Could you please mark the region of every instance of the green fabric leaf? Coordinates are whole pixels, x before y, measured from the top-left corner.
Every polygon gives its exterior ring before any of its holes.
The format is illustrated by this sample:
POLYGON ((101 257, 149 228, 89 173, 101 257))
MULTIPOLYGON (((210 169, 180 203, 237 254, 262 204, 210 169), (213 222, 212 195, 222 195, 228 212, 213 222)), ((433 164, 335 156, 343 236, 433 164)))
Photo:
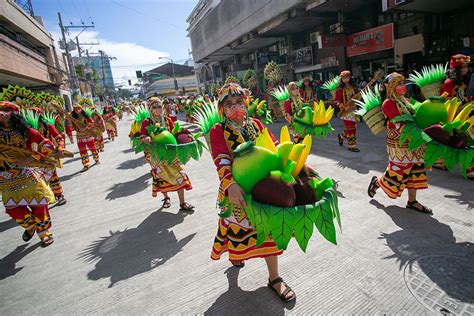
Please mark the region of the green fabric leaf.
POLYGON ((254 227, 255 218, 255 214, 252 207, 252 199, 251 195, 245 195, 244 197, 246 201, 247 206, 245 209, 246 214, 248 219, 252 226, 253 225, 254 227))
POLYGON ((445 154, 444 158, 445 166, 451 172, 458 161, 458 153, 456 149, 449 147, 445 147, 447 148, 445 154))
POLYGON ((413 122, 414 120, 414 119, 413 115, 409 114, 404 114, 397 116, 391 120, 392 123, 403 122, 413 122))
POLYGON ((314 222, 316 227, 323 237, 334 244, 337 244, 336 237, 335 228, 333 220, 333 214, 330 207, 328 203, 322 203, 320 208, 318 210, 316 218, 314 222))
POLYGON ((226 209, 224 213, 219 213, 218 216, 222 218, 226 218, 230 217, 235 206, 231 203, 230 202, 228 197, 225 197, 221 204, 220 205, 221 208, 225 208, 226 209))
POLYGON ((324 197, 327 202, 329 205, 333 214, 333 216, 336 220, 338 224, 341 231, 342 231, 342 226, 340 212, 339 213, 337 194, 335 190, 334 189, 330 189, 325 192, 324 197))
POLYGON ((255 202, 251 204, 254 212, 254 224, 257 231, 257 238, 256 245, 257 247, 261 245, 267 238, 270 232, 269 221, 266 209, 267 206, 255 202))
POLYGON ((472 164, 474 157, 474 150, 473 148, 470 148, 466 149, 462 149, 458 150, 459 163, 461 170, 462 175, 466 178, 467 178, 466 169, 470 167, 472 164))
POLYGON ((425 166, 431 166, 436 162, 442 157, 444 156, 446 150, 446 146, 443 145, 436 142, 431 142, 427 144, 427 145, 424 157, 424 162, 425 166))
POLYGON ((301 249, 305 252, 310 239, 313 233, 314 228, 313 224, 316 218, 317 212, 316 207, 299 206, 295 208, 295 220, 294 235, 297 242, 301 249))

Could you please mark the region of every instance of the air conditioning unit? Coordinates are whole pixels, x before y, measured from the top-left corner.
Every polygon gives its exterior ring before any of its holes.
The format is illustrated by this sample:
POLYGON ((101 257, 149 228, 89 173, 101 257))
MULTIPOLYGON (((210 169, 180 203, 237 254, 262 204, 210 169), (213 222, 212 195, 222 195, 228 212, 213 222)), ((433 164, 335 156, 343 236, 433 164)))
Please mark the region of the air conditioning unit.
POLYGON ((310 33, 310 43, 312 44, 318 42, 319 42, 319 32, 312 32, 314 33, 310 33))
POLYGON ((256 54, 252 53, 248 55, 248 60, 253 62, 254 60, 255 62, 255 55, 256 54))

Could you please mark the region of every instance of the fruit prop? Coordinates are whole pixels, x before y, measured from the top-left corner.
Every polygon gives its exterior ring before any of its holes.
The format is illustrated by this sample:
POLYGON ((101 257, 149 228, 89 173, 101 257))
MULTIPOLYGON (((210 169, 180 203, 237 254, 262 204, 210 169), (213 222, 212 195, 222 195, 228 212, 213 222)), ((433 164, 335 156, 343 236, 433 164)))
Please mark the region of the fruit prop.
POLYGON ((443 67, 442 63, 437 65, 432 65, 428 67, 423 67, 421 73, 414 70, 415 73, 409 75, 409 81, 415 84, 420 88, 422 93, 425 98, 427 98, 440 95, 440 89, 444 80, 446 77, 447 64, 443 67))
POLYGON ((277 84, 281 81, 282 77, 281 69, 280 68, 278 64, 274 61, 269 61, 271 62, 267 63, 264 69, 264 79, 274 83, 277 84))
MULTIPOLYGON (((87 98, 81 98, 78 103, 81 105, 93 106, 93 104, 91 100, 87 98)), ((82 107, 85 108, 86 108, 86 106, 82 107)))
POLYGON ((228 76, 225 81, 224 84, 224 85, 230 83, 235 83, 240 84, 239 79, 237 77, 233 76, 228 76))
POLYGON ((375 86, 375 91, 373 91, 369 88, 361 92, 362 101, 354 99, 355 104, 359 106, 359 110, 355 112, 357 115, 362 116, 367 125, 374 135, 377 135, 382 132, 386 130, 385 126, 386 120, 381 107, 382 101, 379 89, 379 86, 375 86))
POLYGON ((332 79, 328 80, 324 82, 323 87, 324 88, 330 92, 333 98, 334 99, 335 99, 336 91, 340 83, 340 76, 337 76, 332 79))
POLYGON ((206 148, 204 143, 198 139, 199 134, 193 135, 180 127, 178 122, 174 128, 172 134, 158 124, 147 126, 147 131, 152 141, 150 144, 144 144, 145 148, 149 150, 152 160, 159 162, 165 161, 171 164, 177 158, 182 164, 186 164, 190 159, 199 160, 204 148, 206 148), (176 138, 173 133, 176 133, 176 138), (178 142, 179 139, 182 143, 178 142))
POLYGON ((257 81, 256 76, 257 78, 255 71, 249 69, 245 71, 242 81, 244 86, 249 89, 255 89, 257 86, 257 81))
POLYGON ((251 97, 246 97, 248 98, 244 98, 244 103, 247 107, 249 116, 258 118, 265 124, 269 124, 273 123, 272 116, 271 118, 271 113, 268 109, 267 107, 266 100, 261 100, 260 102, 259 98, 255 99, 255 100, 251 97))
POLYGON ((27 88, 16 85, 16 86, 9 85, 7 88, 3 88, 2 92, 0 95, 0 101, 9 101, 14 103, 23 108, 37 107, 41 107, 41 103, 36 94, 27 88))
POLYGON ((195 111, 192 116, 198 126, 200 130, 201 135, 203 135, 207 143, 209 150, 210 148, 210 138, 209 134, 212 127, 216 124, 221 122, 221 119, 219 115, 218 106, 218 102, 215 98, 212 102, 205 102, 203 106, 195 111))
POLYGON ((425 166, 431 166, 440 158, 444 159, 445 166, 450 172, 458 163, 464 177, 466 177, 466 169, 474 164, 474 140, 470 137, 469 132, 474 122, 474 118, 471 113, 474 109, 474 103, 466 104, 462 110, 457 114, 458 107, 462 104, 457 97, 446 101, 441 97, 431 97, 422 103, 412 100, 411 106, 416 114, 403 114, 394 118, 391 122, 401 122, 405 123, 400 136, 400 145, 408 140, 408 146, 410 150, 414 150, 426 145, 424 160, 425 166))
MULTIPOLYGON (((293 235, 302 250, 305 251, 316 225, 317 230, 329 241, 336 244, 336 235, 334 219, 341 225, 337 196, 334 186, 334 182, 328 178, 322 179, 313 172, 309 172, 305 164, 311 149, 312 138, 308 134, 301 144, 293 144, 287 126, 281 129, 280 144, 276 147, 266 128, 255 142, 247 142, 240 145, 234 152, 235 156, 232 167, 232 174, 234 179, 244 191, 247 204, 245 211, 249 220, 257 231, 257 246, 261 245, 270 234, 279 249, 286 250, 293 235)), ((234 207, 226 197, 221 205, 226 211, 219 215, 224 218, 231 215, 234 207)))
POLYGON ((295 132, 301 135, 313 135, 319 138, 322 136, 326 138, 330 132, 334 131, 329 121, 330 121, 334 114, 334 110, 331 106, 326 109, 323 101, 318 102, 320 103, 314 102, 314 110, 311 109, 308 104, 303 104, 303 107, 294 114, 293 119, 293 125, 295 132))

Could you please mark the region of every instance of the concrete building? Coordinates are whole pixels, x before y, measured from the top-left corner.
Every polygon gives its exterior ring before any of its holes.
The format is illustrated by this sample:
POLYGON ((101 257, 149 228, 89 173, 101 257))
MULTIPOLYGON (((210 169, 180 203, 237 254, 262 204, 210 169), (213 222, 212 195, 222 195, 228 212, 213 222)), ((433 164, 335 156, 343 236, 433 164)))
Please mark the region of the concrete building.
MULTIPOLYGON (((146 87, 146 98, 156 95, 166 97, 172 97, 176 96, 176 91, 174 86, 173 77, 155 81, 146 87)), ((196 95, 198 92, 196 78, 194 75, 189 75, 191 76, 176 77, 178 88, 178 95, 196 95)))
POLYGON ((74 66, 83 65, 86 73, 84 75, 86 79, 90 79, 90 77, 87 73, 91 74, 93 69, 98 76, 98 86, 113 90, 115 87, 110 61, 108 55, 104 53, 103 58, 100 56, 90 56, 89 58, 85 56, 72 58, 74 66))
POLYGON ((35 17, 30 15, 25 11, 13 0, 2 0, 0 3, 0 87, 5 86, 18 84, 26 87, 34 91, 47 91, 64 97, 68 107, 71 104, 66 63, 57 51, 54 44, 54 40, 52 36, 45 28, 40 17, 35 17))
POLYGON ((222 0, 212 7, 212 1, 200 1, 188 19, 188 32, 191 42, 199 88, 204 91, 212 83, 222 83, 229 74, 241 78, 246 69, 253 69, 257 74, 261 90, 265 85, 263 78, 263 68, 268 61, 274 60, 281 66, 285 82, 308 76, 325 80, 346 68, 352 70, 355 77, 368 77, 380 68, 388 72, 416 65, 438 62, 446 62, 451 54, 459 52, 470 53, 474 43, 473 5, 470 0, 443 1, 414 0, 410 1, 396 0, 278 0, 260 1, 244 0, 238 1, 222 0))

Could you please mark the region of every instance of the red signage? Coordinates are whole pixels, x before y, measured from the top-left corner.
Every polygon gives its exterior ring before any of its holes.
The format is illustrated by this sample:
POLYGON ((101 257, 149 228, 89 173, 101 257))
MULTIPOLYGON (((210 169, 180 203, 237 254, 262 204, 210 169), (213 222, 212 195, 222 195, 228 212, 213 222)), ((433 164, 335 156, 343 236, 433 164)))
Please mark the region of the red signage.
POLYGON ((388 24, 360 32, 347 36, 347 57, 350 57, 363 54, 385 50, 393 48, 394 44, 393 28, 393 24, 388 24))
POLYGON ((347 44, 347 40, 346 35, 342 34, 337 34, 333 35, 322 35, 321 38, 321 48, 333 47, 346 46, 347 44))

